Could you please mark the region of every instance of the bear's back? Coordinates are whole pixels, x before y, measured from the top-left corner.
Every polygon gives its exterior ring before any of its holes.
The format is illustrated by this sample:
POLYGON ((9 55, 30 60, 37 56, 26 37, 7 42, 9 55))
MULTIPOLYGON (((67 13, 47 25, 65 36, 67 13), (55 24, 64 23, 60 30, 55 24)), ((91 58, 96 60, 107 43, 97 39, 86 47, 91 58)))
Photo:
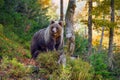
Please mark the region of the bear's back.
POLYGON ((38 41, 45 38, 44 37, 44 36, 46 28, 42 29, 41 29, 34 34, 33 39, 34 40, 38 41))
POLYGON ((42 29, 41 29, 35 33, 32 39, 32 42, 31 47, 34 47, 42 51, 44 47, 45 48, 46 47, 44 37, 46 28, 42 29))

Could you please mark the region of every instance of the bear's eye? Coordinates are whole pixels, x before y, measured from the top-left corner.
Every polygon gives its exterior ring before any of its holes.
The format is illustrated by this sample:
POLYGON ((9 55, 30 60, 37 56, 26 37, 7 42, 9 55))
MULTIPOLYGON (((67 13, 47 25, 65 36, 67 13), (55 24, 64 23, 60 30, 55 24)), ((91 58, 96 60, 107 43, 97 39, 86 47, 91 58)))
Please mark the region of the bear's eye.
POLYGON ((53 30, 53 28, 55 27, 51 26, 51 30, 53 30))
POLYGON ((51 30, 52 29, 55 27, 51 26, 51 30))

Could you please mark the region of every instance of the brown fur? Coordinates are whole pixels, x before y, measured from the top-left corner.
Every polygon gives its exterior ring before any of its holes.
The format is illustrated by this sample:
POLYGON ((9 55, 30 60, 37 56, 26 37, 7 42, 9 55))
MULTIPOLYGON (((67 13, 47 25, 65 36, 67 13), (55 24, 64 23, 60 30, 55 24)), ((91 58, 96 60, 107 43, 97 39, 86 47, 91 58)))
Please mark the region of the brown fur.
POLYGON ((32 58, 34 58, 35 59, 38 55, 40 52, 45 52, 49 50, 53 51, 51 50, 57 50, 62 47, 63 43, 63 27, 62 22, 58 22, 58 23, 54 21, 51 21, 50 25, 46 28, 40 30, 34 34, 31 45, 31 52, 32 58))

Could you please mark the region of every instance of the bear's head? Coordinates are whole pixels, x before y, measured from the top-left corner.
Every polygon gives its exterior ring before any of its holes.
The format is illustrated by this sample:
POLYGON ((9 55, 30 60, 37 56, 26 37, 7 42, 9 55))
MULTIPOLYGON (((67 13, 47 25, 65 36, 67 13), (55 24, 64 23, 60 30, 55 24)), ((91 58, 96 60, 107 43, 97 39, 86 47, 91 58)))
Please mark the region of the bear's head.
POLYGON ((61 21, 57 22, 53 21, 52 20, 49 26, 50 30, 49 28, 51 36, 54 36, 52 37, 57 38, 61 36, 62 34, 63 36, 63 22, 61 21))

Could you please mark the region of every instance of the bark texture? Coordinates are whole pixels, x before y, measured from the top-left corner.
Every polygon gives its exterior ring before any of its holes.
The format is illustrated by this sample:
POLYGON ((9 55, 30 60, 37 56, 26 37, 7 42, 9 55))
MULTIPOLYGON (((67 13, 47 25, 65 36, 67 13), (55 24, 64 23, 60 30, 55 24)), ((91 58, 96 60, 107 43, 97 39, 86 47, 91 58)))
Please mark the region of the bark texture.
MULTIPOLYGON (((110 70, 114 69, 113 68, 113 41, 114 31, 114 27, 111 27, 109 33, 109 43, 108 56, 108 61, 109 65, 108 65, 110 70)), ((111 22, 114 23, 114 17, 115 19, 114 12, 114 0, 111 0, 111 22)))
POLYGON ((62 22, 64 17, 63 8, 63 0, 60 0, 60 19, 62 22))
MULTIPOLYGON (((104 35, 104 31, 105 27, 103 26, 102 25, 102 30, 100 42, 98 49, 98 53, 100 53, 102 48, 103 39, 104 35)), ((105 19, 105 17, 103 13, 103 22, 105 19)))
POLYGON ((88 56, 90 56, 92 52, 92 0, 89 0, 89 4, 88 17, 88 56))
POLYGON ((98 49, 98 53, 100 53, 102 48, 103 39, 104 35, 104 26, 102 26, 102 30, 100 42, 98 49))
POLYGON ((75 38, 74 31, 73 22, 73 18, 76 6, 76 0, 69 0, 68 6, 65 18, 66 26, 65 31, 66 29, 66 39, 67 39, 66 43, 68 50, 68 52, 71 56, 74 52, 75 46, 75 38))

